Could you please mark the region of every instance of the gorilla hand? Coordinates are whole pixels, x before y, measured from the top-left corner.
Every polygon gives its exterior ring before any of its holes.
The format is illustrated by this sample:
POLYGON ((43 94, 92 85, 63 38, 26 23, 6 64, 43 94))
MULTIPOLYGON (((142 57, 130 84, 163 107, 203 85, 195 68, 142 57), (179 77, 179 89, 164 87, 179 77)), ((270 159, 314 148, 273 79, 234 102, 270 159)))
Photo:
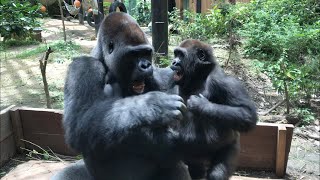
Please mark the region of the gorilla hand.
POLYGON ((201 94, 197 95, 191 95, 189 99, 187 100, 187 104, 188 110, 195 112, 201 112, 202 110, 206 105, 206 104, 210 103, 211 105, 210 101, 201 94))
POLYGON ((150 104, 150 112, 154 112, 156 114, 161 114, 160 120, 157 116, 150 117, 150 124, 159 125, 165 125, 170 124, 175 121, 178 120, 182 120, 183 116, 187 109, 181 97, 177 95, 172 95, 161 92, 150 92, 145 95, 150 97, 147 97, 147 103, 150 104))
POLYGON ((176 95, 172 95, 161 92, 155 92, 149 92, 145 94, 119 99, 112 104, 113 108, 109 111, 108 116, 112 118, 109 119, 116 119, 126 125, 131 126, 141 125, 143 126, 147 125, 156 126, 166 126, 179 120, 183 119, 183 114, 186 110, 186 106, 184 105, 183 100, 180 96, 176 95))

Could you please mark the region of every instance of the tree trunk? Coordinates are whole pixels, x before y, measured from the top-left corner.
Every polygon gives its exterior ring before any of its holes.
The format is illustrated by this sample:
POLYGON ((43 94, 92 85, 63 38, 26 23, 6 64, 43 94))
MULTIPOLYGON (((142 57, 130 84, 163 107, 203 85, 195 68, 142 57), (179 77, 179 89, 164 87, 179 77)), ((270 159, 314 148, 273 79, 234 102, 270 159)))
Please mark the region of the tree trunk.
POLYGON ((286 80, 284 80, 284 87, 285 93, 286 107, 286 114, 289 114, 290 112, 290 103, 288 89, 286 80))
POLYGON ((66 34, 64 21, 64 17, 62 8, 61 4, 61 0, 58 0, 60 11, 63 28, 64 40, 66 43, 66 34))

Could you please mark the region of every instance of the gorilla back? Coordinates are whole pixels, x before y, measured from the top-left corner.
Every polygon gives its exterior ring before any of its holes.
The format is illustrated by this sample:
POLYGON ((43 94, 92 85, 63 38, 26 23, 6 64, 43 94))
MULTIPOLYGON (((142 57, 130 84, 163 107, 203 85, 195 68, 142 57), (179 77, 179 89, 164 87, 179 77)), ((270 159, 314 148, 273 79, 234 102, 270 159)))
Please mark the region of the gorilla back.
POLYGON ((90 174, 96 179, 120 180, 135 179, 139 180, 154 179, 190 179, 189 174, 181 162, 172 155, 173 140, 177 136, 167 127, 182 118, 182 112, 185 108, 182 98, 177 95, 170 95, 158 90, 165 88, 170 75, 168 69, 154 69, 151 64, 153 49, 143 32, 133 18, 124 13, 111 13, 102 21, 98 36, 98 42, 92 53, 93 57, 81 57, 75 58, 69 67, 65 87, 65 108, 63 125, 65 129, 67 143, 74 149, 83 154, 85 164, 90 174), (114 83, 118 85, 120 93, 116 95, 105 94, 105 87, 114 83), (159 72, 163 77, 159 78, 159 72))

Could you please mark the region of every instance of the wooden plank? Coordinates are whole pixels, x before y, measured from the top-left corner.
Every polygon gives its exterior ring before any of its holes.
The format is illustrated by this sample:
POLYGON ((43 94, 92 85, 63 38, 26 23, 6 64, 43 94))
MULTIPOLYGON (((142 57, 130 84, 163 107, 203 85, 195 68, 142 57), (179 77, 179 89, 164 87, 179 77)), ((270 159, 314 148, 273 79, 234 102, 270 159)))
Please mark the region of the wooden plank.
POLYGON ((209 12, 209 11, 212 7, 213 1, 211 0, 205 0, 207 1, 202 1, 201 7, 201 11, 202 13, 206 13, 209 12))
POLYGON ((12 157, 16 154, 16 149, 14 136, 12 135, 8 137, 1 142, 0 143, 0 167, 5 163, 12 157))
POLYGON ((196 12, 196 0, 188 0, 189 2, 189 10, 193 12, 196 12))
POLYGON ((286 137, 286 151, 285 164, 285 168, 284 166, 285 172, 283 173, 286 173, 287 164, 290 151, 293 134, 293 132, 294 126, 291 124, 287 124, 285 125, 287 130, 286 137))
POLYGON ((0 142, 1 142, 8 137, 13 134, 11 121, 10 118, 9 110, 15 106, 11 106, 3 110, 1 110, 0 115, 0 142))
POLYGON ((64 138, 64 131, 62 125, 62 111, 56 110, 41 109, 27 108, 21 108, 20 110, 21 122, 23 127, 24 139, 27 141, 31 142, 31 143, 25 142, 26 148, 40 150, 35 146, 30 144, 33 143, 45 149, 49 148, 55 152, 60 154, 71 155, 76 155, 76 153, 69 148, 66 144, 64 138))
POLYGON ((62 112, 58 111, 45 111, 41 109, 35 109, 37 110, 22 108, 24 109, 20 109, 21 122, 23 127, 24 133, 32 132, 33 133, 55 134, 64 134, 64 131, 62 127, 62 112))
POLYGON ((15 107, 10 110, 10 116, 12 125, 12 129, 14 136, 16 146, 18 151, 20 152, 24 151, 18 147, 20 147, 24 148, 25 146, 23 141, 20 141, 24 138, 23 135, 23 128, 21 122, 19 110, 17 107, 15 107))
POLYGON ((279 125, 278 128, 277 146, 276 159, 276 175, 280 177, 283 177, 285 174, 285 169, 286 145, 286 130, 287 132, 285 125, 279 125))
POLYGON ((248 169, 255 169, 274 170, 275 168, 274 163, 276 159, 276 150, 277 126, 261 125, 258 124, 254 130, 247 133, 242 133, 240 139, 240 144, 241 148, 239 157, 238 162, 238 167, 241 169, 245 168, 248 169))
MULTIPOLYGON (((276 170, 276 167, 282 167, 282 172, 285 172, 288 155, 290 150, 293 127, 292 125, 282 125, 271 123, 258 123, 256 128, 252 131, 248 133, 242 133, 240 138, 241 150, 238 163, 240 168, 272 170, 276 170), (285 136, 283 136, 283 127, 288 127, 285 136), (279 126, 284 126, 279 128, 281 131, 277 131, 279 126), (285 142, 284 145, 279 142, 285 142), (282 140, 286 138, 286 142, 282 140), (282 151, 282 155, 278 153, 282 151)), ((19 116, 21 123, 20 127, 23 128, 23 138, 44 148, 49 147, 55 152, 63 154, 74 155, 75 153, 70 150, 65 143, 64 138, 64 132, 62 126, 62 111, 55 110, 28 108, 22 108, 17 111, 13 110, 10 112, 17 112, 13 115, 19 116)), ((27 144, 27 148, 35 148, 33 145, 27 144)))
POLYGON ((183 0, 175 0, 176 4, 176 8, 180 10, 181 12, 183 9, 183 0))

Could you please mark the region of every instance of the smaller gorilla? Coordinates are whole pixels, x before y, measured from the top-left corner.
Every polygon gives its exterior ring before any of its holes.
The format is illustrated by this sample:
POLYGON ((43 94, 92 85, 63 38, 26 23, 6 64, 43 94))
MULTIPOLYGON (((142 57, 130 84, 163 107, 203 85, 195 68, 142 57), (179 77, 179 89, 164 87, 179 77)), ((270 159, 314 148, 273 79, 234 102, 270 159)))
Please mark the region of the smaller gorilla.
POLYGON ((179 94, 187 104, 188 111, 184 120, 177 126, 181 138, 178 142, 178 147, 179 151, 183 152, 185 163, 188 165, 190 174, 193 178, 203 178, 205 175, 209 180, 227 179, 231 176, 234 169, 235 158, 239 152, 239 132, 245 132, 254 128, 257 121, 256 109, 245 89, 238 80, 225 74, 216 61, 214 57, 212 47, 197 40, 185 40, 174 51, 174 59, 171 67, 175 72, 174 79, 179 88, 179 94))

